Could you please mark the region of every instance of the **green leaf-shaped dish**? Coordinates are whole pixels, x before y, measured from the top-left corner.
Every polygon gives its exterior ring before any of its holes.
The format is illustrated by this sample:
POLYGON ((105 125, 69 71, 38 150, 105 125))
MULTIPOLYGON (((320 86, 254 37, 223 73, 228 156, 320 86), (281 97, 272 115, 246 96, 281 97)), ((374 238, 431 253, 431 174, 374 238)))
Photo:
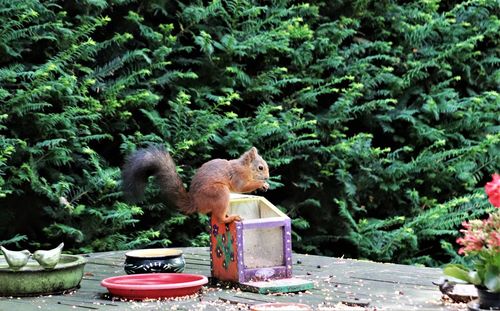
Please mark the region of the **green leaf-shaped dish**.
POLYGON ((10 269, 4 257, 0 255, 0 296, 31 296, 57 294, 76 289, 80 283, 83 276, 84 266, 86 262, 82 256, 74 255, 67 255, 63 254, 54 269, 48 270, 44 269, 35 261, 30 259, 26 265, 16 272, 10 269))

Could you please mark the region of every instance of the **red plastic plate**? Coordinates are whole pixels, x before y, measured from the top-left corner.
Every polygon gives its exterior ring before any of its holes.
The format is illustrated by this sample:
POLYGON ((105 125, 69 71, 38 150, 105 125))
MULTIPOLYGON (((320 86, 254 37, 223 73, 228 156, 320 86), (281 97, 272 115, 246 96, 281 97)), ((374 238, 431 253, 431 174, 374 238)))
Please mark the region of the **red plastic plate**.
POLYGON ((106 287, 111 295, 133 300, 157 299, 183 296, 193 294, 199 291, 202 286, 209 281, 205 276, 193 274, 175 273, 151 273, 149 274, 140 274, 126 275, 107 278, 101 282, 101 286, 106 287))

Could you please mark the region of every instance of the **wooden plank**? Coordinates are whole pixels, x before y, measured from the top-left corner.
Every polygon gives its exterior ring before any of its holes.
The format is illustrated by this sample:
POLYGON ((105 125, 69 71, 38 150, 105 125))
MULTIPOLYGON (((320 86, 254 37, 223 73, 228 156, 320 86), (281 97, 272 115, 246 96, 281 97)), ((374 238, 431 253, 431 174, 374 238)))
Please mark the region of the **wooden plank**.
POLYGON ((335 304, 342 303, 346 305, 367 307, 371 301, 367 300, 358 299, 354 297, 337 297, 333 298, 328 296, 324 297, 319 297, 310 293, 291 293, 283 295, 272 294, 264 295, 247 292, 241 292, 232 295, 232 302, 241 302, 241 298, 245 300, 250 304, 257 303, 282 302, 290 302, 306 304, 316 309, 320 306, 325 304, 335 304))
MULTIPOLYGON (((231 286, 213 285, 204 287, 202 294, 177 300, 133 302, 105 299, 106 289, 100 286, 100 282, 107 277, 124 274, 123 267, 126 251, 109 252, 90 254, 80 289, 71 294, 54 296, 17 298, 0 297, 0 310, 105 310, 166 310, 170 309, 185 310, 228 310, 245 309, 252 304, 268 302, 295 302, 310 305, 313 309, 326 308, 334 309, 337 303, 342 302, 360 306, 365 310, 466 310, 463 305, 450 304, 446 305, 440 301, 441 294, 432 283, 443 275, 440 269, 378 263, 367 261, 307 255, 293 254, 293 277, 299 277, 313 282, 315 287, 304 292, 281 294, 269 294, 265 295, 241 291, 231 286)), ((186 272, 210 276, 209 248, 182 248, 186 259, 186 272)))
POLYGON ((220 300, 234 304, 238 304, 253 305, 260 302, 258 302, 253 299, 249 299, 244 297, 240 297, 236 295, 232 295, 228 293, 222 293, 218 296, 220 300))

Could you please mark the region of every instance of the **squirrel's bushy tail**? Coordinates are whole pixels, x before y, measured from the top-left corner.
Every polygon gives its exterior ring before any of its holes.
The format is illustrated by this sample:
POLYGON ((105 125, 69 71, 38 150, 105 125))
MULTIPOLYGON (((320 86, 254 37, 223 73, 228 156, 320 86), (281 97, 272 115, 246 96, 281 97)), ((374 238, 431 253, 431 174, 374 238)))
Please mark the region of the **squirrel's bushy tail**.
POLYGON ((155 176, 156 180, 167 200, 172 203, 185 213, 191 213, 192 210, 189 196, 179 176, 176 171, 176 165, 168 152, 158 147, 149 147, 144 149, 140 149, 128 156, 122 169, 122 185, 125 197, 131 201, 136 201, 143 195, 149 176, 155 176))

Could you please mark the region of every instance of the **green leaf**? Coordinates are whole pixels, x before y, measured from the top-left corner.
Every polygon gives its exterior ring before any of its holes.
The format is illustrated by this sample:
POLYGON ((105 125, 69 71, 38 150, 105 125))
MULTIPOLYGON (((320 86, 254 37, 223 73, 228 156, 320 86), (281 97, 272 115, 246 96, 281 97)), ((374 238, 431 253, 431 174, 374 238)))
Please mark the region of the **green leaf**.
POLYGON ((448 275, 456 278, 476 285, 480 285, 481 281, 479 277, 475 271, 471 271, 464 266, 459 264, 449 264, 451 265, 447 265, 443 270, 444 275, 448 275))

